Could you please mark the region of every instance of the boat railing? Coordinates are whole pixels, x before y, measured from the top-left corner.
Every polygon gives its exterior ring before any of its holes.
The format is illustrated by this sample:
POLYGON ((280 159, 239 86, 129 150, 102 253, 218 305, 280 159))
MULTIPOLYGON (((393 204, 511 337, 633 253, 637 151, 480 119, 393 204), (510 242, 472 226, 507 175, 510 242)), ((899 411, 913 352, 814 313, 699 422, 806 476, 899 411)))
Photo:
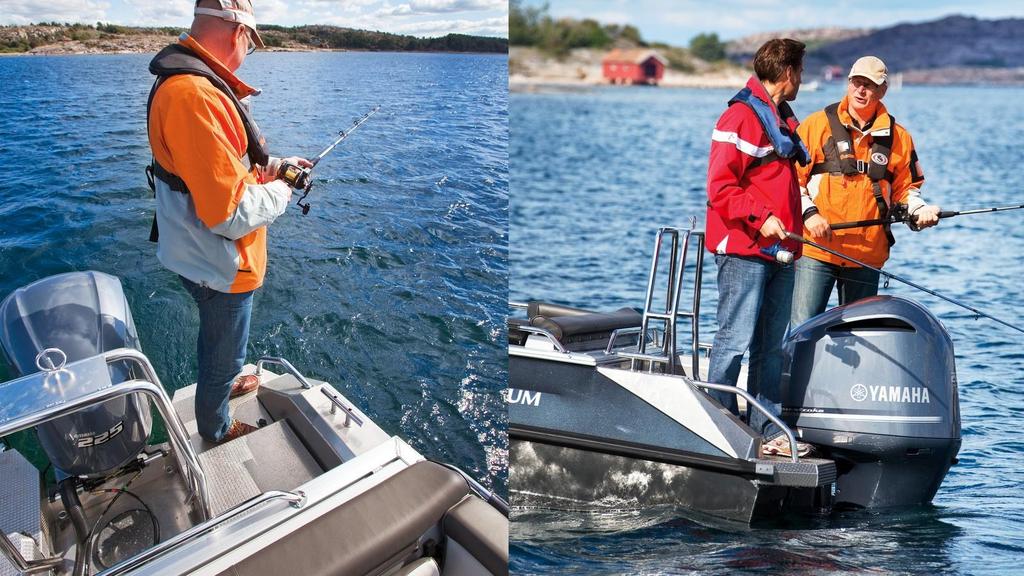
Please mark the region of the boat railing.
MULTIPOLYGON (((123 348, 106 352, 93 357, 66 364, 66 356, 62 351, 51 349, 43 351, 36 363, 44 371, 24 376, 0 385, 0 438, 73 414, 82 409, 114 399, 138 393, 147 396, 153 403, 164 422, 179 467, 189 488, 188 503, 198 501, 197 511, 202 522, 212 516, 206 479, 188 435, 149 360, 138 350, 123 348), (138 367, 144 377, 114 384, 111 379, 109 366, 127 361, 138 367), (74 390, 75 396, 64 396, 69 390, 74 390)), ((6 537, 0 539, 0 548, 18 569, 27 573, 44 571, 52 567, 52 558, 27 561, 6 537)))
POLYGON ((737 395, 743 397, 746 401, 749 407, 763 414, 785 434, 790 443, 791 455, 791 461, 798 462, 798 447, 796 437, 794 433, 783 420, 771 412, 756 400, 756 398, 747 391, 739 387, 694 380, 693 385, 707 389, 720 391, 737 395))
POLYGON ((304 389, 311 389, 313 386, 288 360, 280 357, 264 356, 259 359, 256 364, 255 374, 258 378, 261 375, 265 364, 272 364, 281 366, 290 374, 298 380, 304 389))
POLYGON ((570 353, 554 334, 542 328, 526 325, 521 325, 516 327, 517 330, 531 334, 534 334, 546 337, 551 343, 557 352, 564 354, 568 354, 570 353))
POLYGON ((636 370, 638 362, 647 362, 651 372, 656 364, 664 364, 666 373, 675 373, 678 360, 677 353, 677 322, 680 317, 690 321, 691 343, 692 378, 699 378, 699 317, 701 294, 704 242, 704 232, 695 229, 694 221, 689 229, 669 227, 660 228, 656 236, 644 306, 641 333, 649 333, 651 322, 663 322, 664 337, 656 343, 660 353, 650 353, 647 348, 651 342, 645 338, 639 338, 636 352, 619 352, 620 356, 632 359, 632 369, 636 370), (690 309, 680 309, 680 302, 682 298, 687 259, 692 239, 696 246, 694 266, 693 297, 690 309), (669 242, 669 254, 666 277, 665 296, 665 306, 656 310, 654 304, 655 295, 659 287, 659 271, 663 269, 662 248, 666 238, 669 242))
POLYGON ((164 421, 176 459, 190 490, 189 502, 198 498, 200 519, 205 521, 212 515, 206 480, 194 448, 184 427, 147 357, 138 350, 127 348, 120 348, 68 364, 49 365, 47 370, 18 378, 0 385, 0 438, 71 414, 85 408, 116 398, 141 393, 150 398, 164 421), (109 365, 129 361, 139 368, 145 378, 116 383, 111 381, 109 365), (76 396, 64 396, 73 384, 76 396))
POLYGON ((146 564, 186 543, 196 539, 209 533, 224 523, 237 517, 242 514, 267 502, 275 500, 282 500, 287 502, 294 508, 301 508, 306 504, 307 498, 305 493, 301 491, 292 492, 276 490, 271 490, 257 495, 241 503, 210 520, 195 526, 181 533, 111 567, 101 572, 96 576, 112 576, 129 572, 146 564))

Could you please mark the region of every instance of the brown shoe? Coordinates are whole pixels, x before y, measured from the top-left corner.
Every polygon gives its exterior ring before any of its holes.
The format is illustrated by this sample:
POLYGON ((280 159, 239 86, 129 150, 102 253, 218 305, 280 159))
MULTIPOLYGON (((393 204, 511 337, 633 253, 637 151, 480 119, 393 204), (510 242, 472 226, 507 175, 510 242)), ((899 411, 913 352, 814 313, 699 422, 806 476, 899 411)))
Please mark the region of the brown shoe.
POLYGON ((254 391, 258 389, 260 385, 260 380, 258 376, 252 374, 239 376, 233 383, 229 397, 232 398, 238 397, 254 391))
POLYGON ((226 434, 221 438, 220 442, 225 443, 255 431, 259 429, 258 428, 238 420, 233 419, 226 434))
MULTIPOLYGON (((792 456, 790 441, 785 435, 781 435, 768 442, 762 444, 762 454, 767 455, 790 457, 792 456)), ((797 453, 798 457, 803 457, 812 453, 814 449, 812 445, 797 441, 797 453)))

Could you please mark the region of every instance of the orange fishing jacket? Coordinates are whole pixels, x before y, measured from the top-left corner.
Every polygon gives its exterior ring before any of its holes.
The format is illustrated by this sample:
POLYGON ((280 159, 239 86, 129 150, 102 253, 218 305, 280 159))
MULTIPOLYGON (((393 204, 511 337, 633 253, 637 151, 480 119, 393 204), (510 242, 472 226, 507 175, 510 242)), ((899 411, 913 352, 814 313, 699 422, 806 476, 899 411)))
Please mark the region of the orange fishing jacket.
MULTIPOLYGON (((266 226, 286 209, 291 190, 283 181, 276 180, 272 169, 249 165, 247 133, 241 116, 233 101, 202 75, 183 73, 165 77, 152 96, 149 112, 149 139, 154 159, 161 169, 184 182, 187 191, 174 191, 165 180, 156 179, 157 213, 160 235, 157 255, 165 267, 195 282, 219 291, 235 293, 251 291, 262 285, 266 270, 266 226)), ((193 38, 182 34, 179 44, 201 60, 241 99, 258 92, 241 81, 193 38)), ((270 159, 267 165, 275 165, 277 159, 270 159)))
MULTIPOLYGON (((813 206, 831 224, 843 222, 881 218, 881 214, 872 189, 872 181, 865 172, 850 176, 834 172, 812 174, 812 169, 826 160, 824 151, 832 134, 825 111, 819 111, 812 114, 799 125, 798 133, 810 152, 811 162, 803 166, 797 166, 797 175, 802 195, 802 207, 805 214, 813 206)), ((838 118, 850 133, 855 157, 866 166, 869 162, 874 138, 893 135, 886 178, 879 181, 883 197, 888 207, 895 203, 906 204, 911 213, 925 204, 919 191, 924 179, 911 137, 901 125, 895 123, 883 104, 879 103, 875 119, 865 131, 856 128, 848 112, 847 98, 843 97, 838 107, 838 118)), ((881 225, 833 231, 832 240, 816 239, 817 243, 875 267, 881 267, 889 257, 889 242, 881 225)), ((842 266, 857 266, 849 262, 809 245, 804 247, 803 255, 820 261, 842 266)))

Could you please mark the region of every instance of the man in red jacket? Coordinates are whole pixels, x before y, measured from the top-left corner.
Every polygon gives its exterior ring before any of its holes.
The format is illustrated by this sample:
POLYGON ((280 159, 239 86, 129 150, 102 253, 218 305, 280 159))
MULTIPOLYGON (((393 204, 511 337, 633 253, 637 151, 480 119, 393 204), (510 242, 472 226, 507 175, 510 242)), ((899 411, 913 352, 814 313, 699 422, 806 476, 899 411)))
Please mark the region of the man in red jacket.
MULTIPOLYGON (((718 327, 711 353, 708 381, 736 386, 743 355, 750 349, 747 389, 765 408, 778 415, 781 411, 782 342, 789 319, 794 278, 792 259, 799 256, 801 245, 786 238, 786 231, 802 234, 800 194, 794 164, 808 162, 807 150, 796 134, 797 121, 788 103, 796 98, 801 80, 804 43, 789 39, 772 39, 759 48, 752 62, 755 74, 732 100, 713 130, 707 183, 708 205, 706 224, 707 248, 715 254, 719 295, 717 315, 718 327)), ((788 453, 788 441, 763 413, 748 407, 748 424, 770 441, 763 444, 763 452, 771 454, 788 453)), ((738 413, 736 396, 712 390, 711 394, 733 413, 738 413)), ((810 450, 803 444, 801 452, 810 450)))

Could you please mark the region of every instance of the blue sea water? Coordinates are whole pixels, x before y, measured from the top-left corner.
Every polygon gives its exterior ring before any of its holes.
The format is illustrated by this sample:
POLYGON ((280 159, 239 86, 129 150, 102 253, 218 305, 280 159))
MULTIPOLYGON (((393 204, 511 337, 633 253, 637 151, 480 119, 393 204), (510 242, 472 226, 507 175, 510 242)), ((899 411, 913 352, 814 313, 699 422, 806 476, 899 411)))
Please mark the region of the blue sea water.
MULTIPOLYGON (((388 432, 401 435, 428 457, 452 462, 504 493, 506 456, 505 411, 498 393, 506 381, 504 322, 507 281, 507 59, 502 55, 323 53, 256 53, 247 60, 238 75, 264 92, 254 100, 254 111, 275 155, 314 155, 377 103, 382 109, 316 168, 309 216, 293 207, 269 228, 269 273, 255 300, 248 355, 249 362, 265 354, 287 357, 302 373, 331 382, 388 432)), ((0 57, 0 295, 56 272, 92 269, 121 277, 143 346, 169 390, 186 386, 195 380, 197 311, 175 275, 160 267, 148 237, 154 204, 142 170, 149 160, 144 108, 153 77, 146 71, 151 55, 0 57)), ((0 366, 3 380, 12 374, 0 366)))
MULTIPOLYGON (((1019 428, 1024 409, 1024 335, 894 281, 880 292, 908 297, 927 305, 945 324, 955 344, 964 441, 958 458, 930 507, 892 512, 856 512, 810 520, 785 519, 770 527, 748 529, 701 523, 674 509, 610 509, 597 514, 517 510, 512 530, 512 569, 518 574, 1024 574, 1024 442, 1019 428)), ((511 95, 510 300, 540 299, 599 310, 642 306, 656 227, 666 225, 687 226, 692 216, 703 229, 707 158, 711 129, 734 90, 610 88, 578 92, 511 95)), ((890 112, 911 131, 926 174, 925 198, 947 209, 1016 205, 1024 200, 1018 132, 1024 117, 1019 105, 1019 88, 951 87, 908 87, 885 96, 890 112)), ((950 218, 937 227, 916 234, 901 226, 887 270, 975 306, 1017 326, 1023 325, 1024 211, 950 218)), ((842 97, 842 83, 800 95, 793 107, 800 118, 842 97)), ((712 341, 716 292, 713 261, 706 261, 701 341, 712 341)))

